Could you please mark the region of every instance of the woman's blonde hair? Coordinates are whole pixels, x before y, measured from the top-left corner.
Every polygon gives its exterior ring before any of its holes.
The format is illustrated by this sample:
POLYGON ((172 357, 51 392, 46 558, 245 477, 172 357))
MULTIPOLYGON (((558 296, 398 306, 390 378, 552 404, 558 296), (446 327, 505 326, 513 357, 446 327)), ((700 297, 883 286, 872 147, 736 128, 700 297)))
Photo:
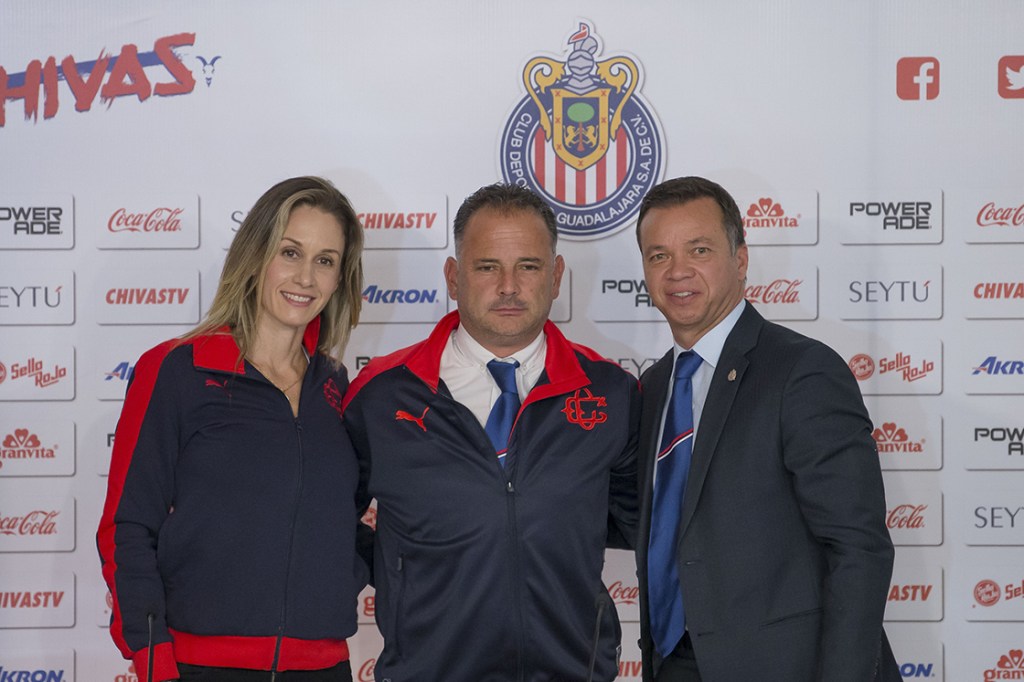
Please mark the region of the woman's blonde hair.
POLYGON ((205 320, 184 339, 214 332, 226 325, 230 329, 242 353, 246 354, 253 348, 258 319, 261 312, 260 297, 268 265, 275 256, 293 210, 301 205, 316 208, 334 216, 342 227, 344 239, 339 285, 321 313, 319 351, 340 361, 352 329, 357 325, 362 301, 363 278, 361 260, 363 244, 363 231, 357 216, 348 199, 327 180, 319 177, 305 176, 287 179, 273 186, 258 199, 243 221, 228 250, 217 291, 205 320))

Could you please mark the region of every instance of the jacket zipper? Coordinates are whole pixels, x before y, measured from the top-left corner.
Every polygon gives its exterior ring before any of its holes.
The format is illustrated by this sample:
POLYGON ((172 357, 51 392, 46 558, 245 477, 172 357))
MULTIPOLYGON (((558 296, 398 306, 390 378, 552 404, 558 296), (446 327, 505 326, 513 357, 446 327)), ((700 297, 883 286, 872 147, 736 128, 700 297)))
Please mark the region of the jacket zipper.
POLYGON ((508 469, 502 468, 506 482, 506 494, 509 523, 509 539, 512 558, 512 573, 514 601, 516 605, 517 627, 517 670, 516 679, 520 682, 525 682, 525 663, 524 659, 525 645, 524 635, 525 631, 525 625, 522 608, 523 601, 521 585, 522 579, 521 573, 516 505, 516 490, 511 478, 512 472, 508 469))
MULTIPOLYGON (((290 577, 295 528, 297 519, 299 504, 302 496, 304 463, 302 440, 302 426, 298 417, 293 417, 293 423, 295 428, 298 450, 298 472, 295 501, 293 506, 289 529, 288 556, 284 587, 284 597, 272 665, 270 682, 274 682, 278 669, 280 653, 287 614, 290 577)), ((288 403, 289 413, 292 407, 288 403)), ((288 398, 282 395, 287 403, 288 398)))

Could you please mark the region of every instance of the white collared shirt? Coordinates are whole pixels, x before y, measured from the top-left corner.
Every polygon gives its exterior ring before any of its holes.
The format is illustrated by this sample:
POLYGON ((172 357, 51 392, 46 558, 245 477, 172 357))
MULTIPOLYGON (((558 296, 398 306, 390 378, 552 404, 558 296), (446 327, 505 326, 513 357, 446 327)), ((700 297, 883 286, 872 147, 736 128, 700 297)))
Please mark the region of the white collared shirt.
MULTIPOLYGON (((693 447, 695 447, 702 412, 710 387, 711 382, 727 338, 744 310, 746 302, 742 299, 728 315, 699 339, 692 349, 685 349, 676 342, 673 346, 673 359, 678 359, 679 354, 688 350, 694 350, 703 360, 692 379, 692 404, 694 423, 693 447)), ((659 434, 663 433, 665 419, 672 395, 674 381, 670 380, 661 422, 659 434)))
MULTIPOLYGON (((442 353, 439 371, 440 378, 445 383, 454 399, 468 408, 484 427, 492 408, 500 394, 500 390, 486 364, 497 357, 479 343, 460 325, 451 334, 442 353)), ((539 379, 545 367, 546 351, 546 335, 542 332, 529 345, 509 357, 496 358, 503 361, 517 360, 521 365, 515 371, 517 390, 522 401, 539 379)))

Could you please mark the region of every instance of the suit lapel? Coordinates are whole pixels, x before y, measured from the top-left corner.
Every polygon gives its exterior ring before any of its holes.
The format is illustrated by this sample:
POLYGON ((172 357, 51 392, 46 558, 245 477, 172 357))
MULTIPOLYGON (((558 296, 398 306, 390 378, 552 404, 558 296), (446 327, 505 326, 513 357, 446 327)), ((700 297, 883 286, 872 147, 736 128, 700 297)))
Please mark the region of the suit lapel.
POLYGON ((764 319, 748 304, 727 339, 715 370, 702 413, 688 476, 680 522, 679 539, 683 537, 695 511, 710 465, 737 393, 749 364, 747 353, 755 346, 764 319))

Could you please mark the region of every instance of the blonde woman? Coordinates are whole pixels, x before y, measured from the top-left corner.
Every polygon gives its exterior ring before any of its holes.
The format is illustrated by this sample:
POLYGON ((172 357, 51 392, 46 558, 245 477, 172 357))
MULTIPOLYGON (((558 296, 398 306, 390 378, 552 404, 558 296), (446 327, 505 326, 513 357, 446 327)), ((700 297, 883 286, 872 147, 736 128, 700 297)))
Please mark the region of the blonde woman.
POLYGON ((362 229, 348 200, 325 179, 298 176, 269 188, 248 213, 229 249, 218 290, 206 320, 188 335, 151 348, 137 363, 117 428, 106 499, 97 537, 104 577, 114 598, 110 632, 124 657, 133 659, 140 682, 175 680, 222 682, 332 682, 351 679, 346 639, 356 631, 356 600, 367 573, 355 555, 357 462, 340 418, 341 400, 349 380, 338 359, 360 314, 362 229))

